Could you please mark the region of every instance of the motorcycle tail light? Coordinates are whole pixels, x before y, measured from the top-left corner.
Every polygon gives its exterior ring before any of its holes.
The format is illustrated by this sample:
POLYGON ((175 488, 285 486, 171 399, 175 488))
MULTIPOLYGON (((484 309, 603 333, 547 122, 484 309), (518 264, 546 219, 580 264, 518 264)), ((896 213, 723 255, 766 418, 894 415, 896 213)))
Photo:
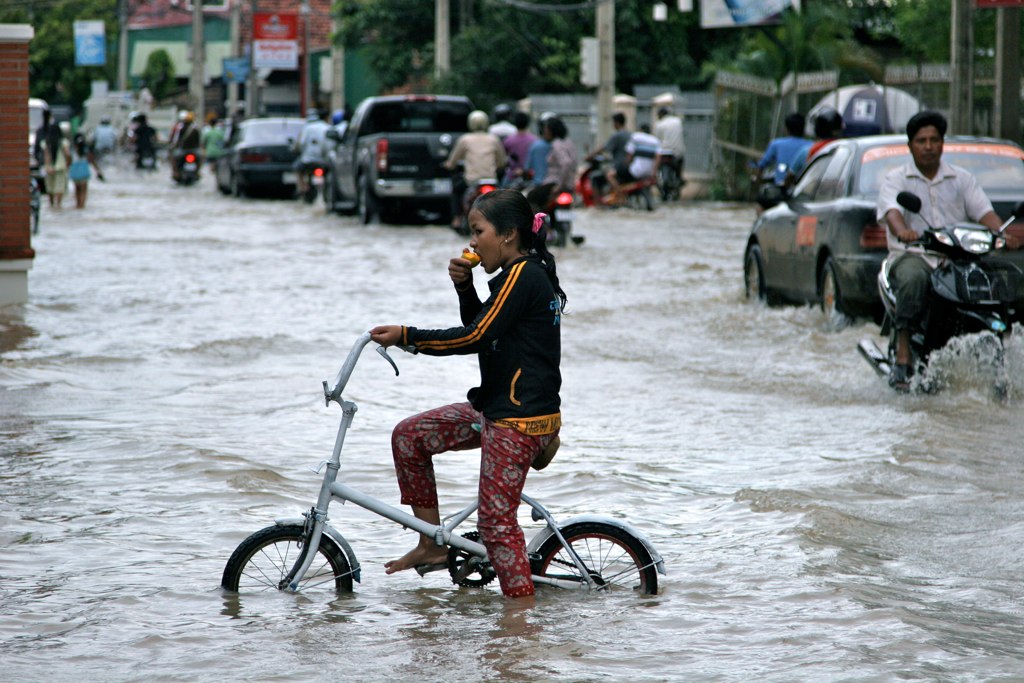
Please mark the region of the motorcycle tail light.
POLYGON ((572 205, 574 201, 573 195, 568 192, 562 192, 557 196, 555 201, 556 205, 563 207, 572 205))
POLYGON ((859 242, 860 246, 865 249, 882 249, 887 248, 887 242, 886 229, 876 222, 865 225, 862 231, 859 242))
POLYGON ((196 161, 196 157, 194 154, 190 153, 185 155, 185 161, 188 163, 193 163, 196 161))
POLYGON ((480 186, 479 191, 480 189, 480 194, 486 194, 495 190, 496 186, 490 184, 487 184, 480 186))
POLYGON ((317 177, 323 177, 324 173, 324 169, 319 167, 316 167, 313 171, 313 175, 317 177))
POLYGON ((389 144, 387 139, 383 138, 377 141, 376 146, 376 153, 377 157, 376 166, 378 172, 386 172, 388 168, 388 150, 389 144))

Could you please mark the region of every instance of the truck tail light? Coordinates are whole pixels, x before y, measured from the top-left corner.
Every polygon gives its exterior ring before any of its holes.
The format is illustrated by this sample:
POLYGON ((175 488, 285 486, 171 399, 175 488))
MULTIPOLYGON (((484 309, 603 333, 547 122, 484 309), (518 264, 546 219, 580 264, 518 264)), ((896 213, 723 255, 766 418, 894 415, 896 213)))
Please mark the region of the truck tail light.
POLYGON ((860 246, 865 249, 882 249, 887 248, 887 242, 886 229, 876 222, 866 224, 862 231, 859 242, 860 246))
POLYGON ((376 165, 378 173, 386 172, 388 168, 388 150, 389 144, 387 138, 382 138, 377 141, 376 146, 376 165))

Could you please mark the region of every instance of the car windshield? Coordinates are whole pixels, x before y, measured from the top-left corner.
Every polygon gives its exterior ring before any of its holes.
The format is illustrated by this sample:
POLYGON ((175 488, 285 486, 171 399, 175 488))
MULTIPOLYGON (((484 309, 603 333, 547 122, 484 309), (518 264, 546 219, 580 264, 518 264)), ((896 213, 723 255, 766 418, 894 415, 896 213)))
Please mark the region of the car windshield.
MULTIPOLYGON (((942 159, 948 163, 962 167, 974 175, 987 194, 1015 192, 1024 186, 1024 151, 1010 145, 987 143, 946 142, 944 146, 942 159)), ((910 161, 910 153, 906 145, 890 145, 868 149, 863 153, 857 193, 870 197, 876 197, 883 178, 890 169, 910 161)))
POLYGON ((470 112, 469 104, 462 102, 454 101, 409 100, 403 101, 377 103, 370 112, 370 118, 363 127, 365 134, 415 132, 461 133, 468 130, 467 118, 470 112))
POLYGON ((280 120, 256 121, 250 122, 245 126, 242 138, 247 143, 255 142, 260 143, 283 144, 287 143, 289 139, 294 140, 298 138, 305 123, 302 119, 280 120))

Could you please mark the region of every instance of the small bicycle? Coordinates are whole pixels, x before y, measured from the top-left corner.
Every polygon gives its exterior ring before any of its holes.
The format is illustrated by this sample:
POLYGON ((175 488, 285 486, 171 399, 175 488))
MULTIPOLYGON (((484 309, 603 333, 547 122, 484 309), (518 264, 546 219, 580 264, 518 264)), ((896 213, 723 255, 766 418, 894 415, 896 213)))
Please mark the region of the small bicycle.
MULTIPOLYGON (((421 575, 446 568, 454 585, 480 587, 489 584, 496 576, 477 532, 456 533, 456 529, 477 510, 476 502, 434 525, 365 494, 339 481, 341 452, 357 406, 341 395, 370 336, 368 331, 357 339, 331 386, 323 382, 326 405, 336 401, 343 411, 331 458, 327 462, 317 502, 302 518, 282 519, 244 539, 226 563, 221 584, 225 590, 241 593, 274 590, 295 592, 321 590, 350 594, 354 581, 361 581, 361 567, 351 546, 341 533, 328 523, 328 507, 333 501, 350 502, 400 525, 434 538, 438 546, 449 546, 447 567, 434 565, 415 568, 421 575)), ((580 515, 560 525, 542 504, 524 494, 521 500, 532 509, 532 520, 546 524, 530 541, 527 548, 535 583, 569 589, 597 591, 628 590, 647 595, 658 594, 658 573, 665 574, 664 561, 648 539, 626 522, 598 515, 580 515)), ((376 349, 393 367, 397 376, 399 369, 384 347, 376 349)))

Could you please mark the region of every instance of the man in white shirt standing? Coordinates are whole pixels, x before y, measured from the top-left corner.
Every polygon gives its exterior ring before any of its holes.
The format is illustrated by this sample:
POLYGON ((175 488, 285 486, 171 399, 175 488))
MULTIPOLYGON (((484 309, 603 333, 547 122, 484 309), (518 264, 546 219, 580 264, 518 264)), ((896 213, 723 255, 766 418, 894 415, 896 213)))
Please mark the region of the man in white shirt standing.
POLYGON ((973 175, 965 169, 942 161, 943 143, 948 124, 942 114, 934 111, 922 111, 912 117, 907 124, 907 133, 912 161, 888 171, 880 187, 876 211, 878 222, 888 225, 887 240, 890 254, 900 252, 889 271, 896 297, 895 328, 897 335, 896 357, 889 379, 890 386, 900 391, 907 391, 912 374, 910 344, 911 332, 920 328, 925 314, 930 288, 930 275, 936 264, 918 249, 906 245, 919 239, 929 225, 936 227, 967 221, 980 223, 996 233, 1002 225, 989 200, 973 175), (922 200, 920 213, 905 213, 897 202, 897 195, 904 191, 912 192, 922 200))

